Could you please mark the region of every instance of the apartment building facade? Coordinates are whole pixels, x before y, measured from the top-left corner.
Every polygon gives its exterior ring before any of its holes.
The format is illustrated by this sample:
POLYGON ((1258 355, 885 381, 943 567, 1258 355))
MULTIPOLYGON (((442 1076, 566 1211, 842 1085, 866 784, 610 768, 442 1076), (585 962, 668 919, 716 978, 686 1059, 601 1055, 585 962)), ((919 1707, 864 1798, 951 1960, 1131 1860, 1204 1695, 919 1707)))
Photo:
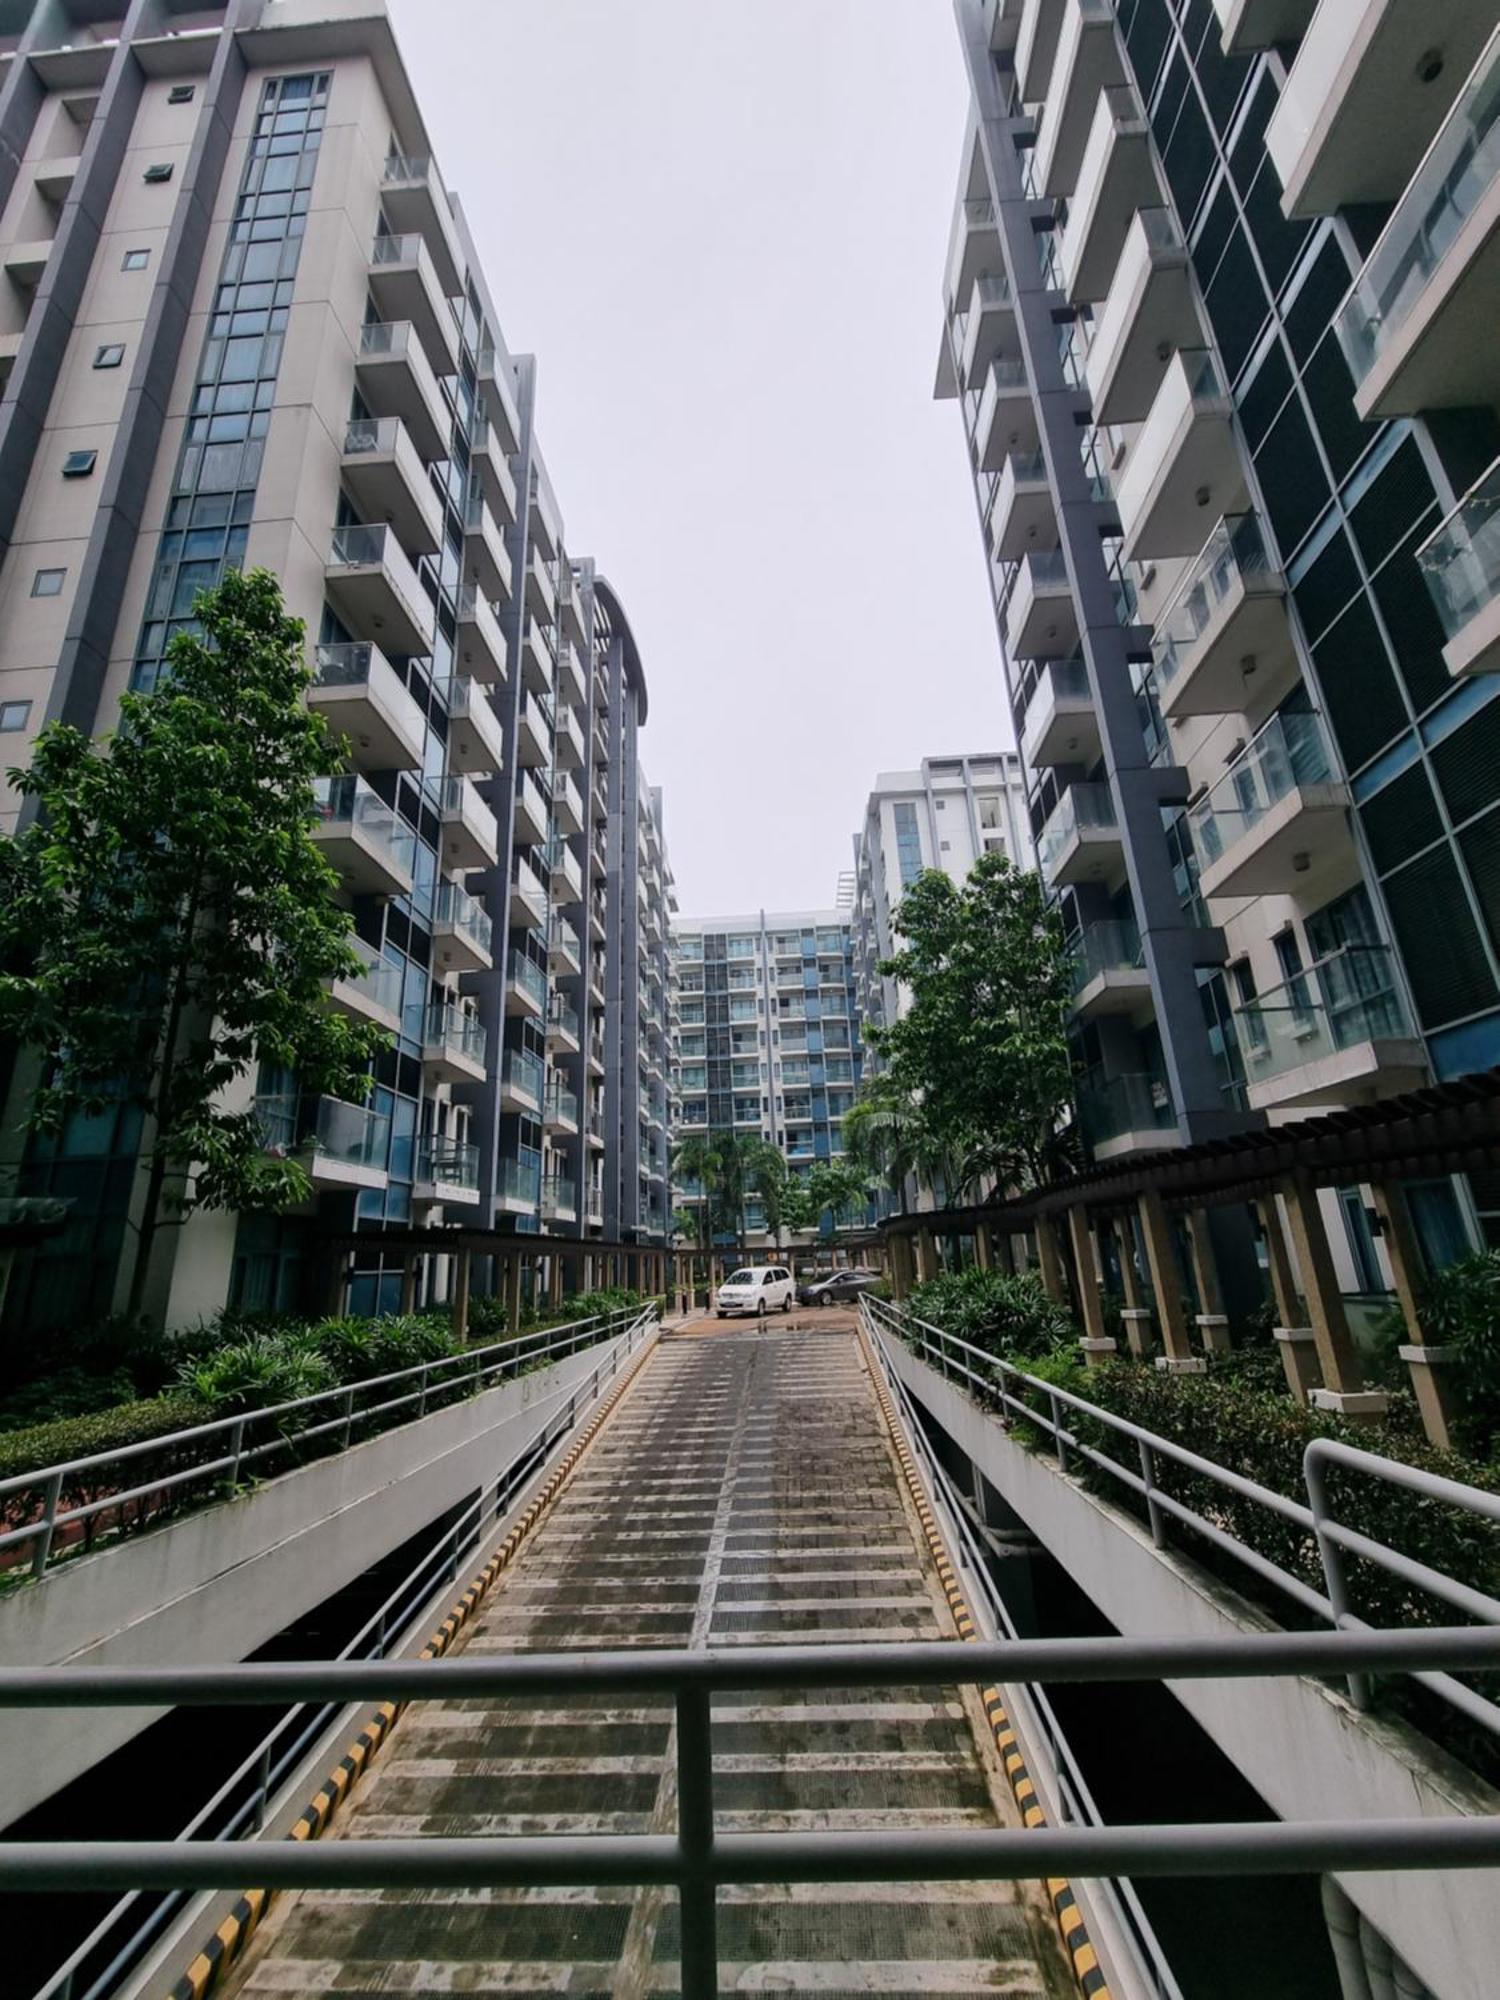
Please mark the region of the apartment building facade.
MULTIPOLYGON (((1500 300, 1493 254, 1500 60, 1493 5, 1461 0, 1439 10, 1348 0, 955 0, 972 99, 950 254, 937 392, 961 408, 1040 866, 1076 946, 1080 1126, 1095 1158, 1209 1138, 1246 1126, 1373 1099, 1500 1062, 1500 727, 1494 534, 1500 374, 1482 329, 1500 300)), ((1496 1189, 1445 1182, 1409 1192, 1431 1256, 1444 1257, 1500 1204, 1496 1189)), ((1379 1289, 1385 1268, 1356 1188, 1344 1203, 1350 1289, 1379 1289)))
MULTIPOLYGON (((310 1238, 390 1223, 660 1241, 666 1203, 644 1200, 635 1167, 645 1112, 615 1011, 664 1031, 665 954, 642 943, 649 921, 664 935, 667 874, 655 805, 656 858, 642 868, 637 733, 647 713, 644 671, 618 595, 591 561, 572 557, 538 440, 536 364, 509 353, 460 208, 446 190, 382 0, 232 0, 213 6, 166 0, 43 0, 0 8, 0 603, 0 751, 15 765, 44 721, 108 729, 126 688, 150 688, 197 591, 234 565, 270 568, 309 635, 312 704, 346 742, 346 770, 321 785, 316 836, 342 879, 366 968, 329 997, 391 1033, 364 1106, 308 1099, 283 1075, 246 1083, 268 1144, 305 1159, 315 1192, 310 1214, 286 1218, 194 1215, 152 1281, 168 1317, 296 1300, 310 1238)), ((109 1308, 122 1283, 141 1132, 126 1112, 27 1150, 23 1185, 74 1199, 68 1235, 12 1284, 10 1313, 26 1320, 109 1308)), ((358 1308, 403 1297, 400 1267, 374 1250, 353 1252, 343 1296, 358 1308)), ((442 1294, 448 1259, 423 1259, 415 1295, 442 1294)))
MULTIPOLYGON (((674 920, 671 935, 672 1033, 671 1060, 673 1141, 695 1133, 755 1136, 779 1147, 794 1172, 805 1177, 815 1164, 843 1157, 842 1119, 854 1101, 863 1066, 853 932, 847 909, 674 920)), ((705 1198, 702 1188, 679 1176, 672 1195, 677 1212, 696 1217, 705 1198)), ((768 1245, 764 1212, 753 1198, 746 1208, 747 1240, 755 1246, 768 1245)))

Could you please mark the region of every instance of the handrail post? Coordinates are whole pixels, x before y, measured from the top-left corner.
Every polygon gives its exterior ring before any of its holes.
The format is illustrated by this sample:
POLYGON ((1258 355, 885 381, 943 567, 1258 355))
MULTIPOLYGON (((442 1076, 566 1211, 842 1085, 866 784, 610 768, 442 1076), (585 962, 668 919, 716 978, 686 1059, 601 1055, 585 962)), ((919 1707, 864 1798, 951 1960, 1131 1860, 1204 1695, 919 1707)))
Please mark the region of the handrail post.
POLYGON ((1055 1393, 1049 1393, 1049 1403, 1053 1428, 1053 1437, 1059 1471, 1066 1474, 1068 1470, 1067 1450, 1058 1400, 1055 1393))
POLYGON ((418 1411, 418 1417, 425 1416, 428 1392, 429 1372, 429 1364, 423 1363, 420 1376, 418 1411))
POLYGON ((345 1391, 344 1398, 342 1445, 346 1450, 351 1442, 355 1387, 351 1384, 345 1391))
POLYGON ((1142 1475, 1146 1491, 1146 1502, 1149 1522, 1154 1545, 1159 1548, 1164 1547, 1166 1542, 1165 1519, 1155 1497, 1154 1452, 1143 1438, 1139 1445, 1139 1450, 1142 1475))
MULTIPOLYGON (((1334 1628, 1341 1631, 1355 1624, 1341 1549, 1325 1530, 1325 1525, 1332 1517, 1328 1503, 1325 1478, 1321 1463, 1310 1447, 1304 1457, 1304 1479, 1334 1628)), ((1369 1710, 1372 1701, 1369 1675, 1362 1673, 1351 1673, 1346 1677, 1350 1701, 1357 1710, 1369 1710)))
POLYGON ((32 1576, 38 1580, 46 1570, 57 1525, 56 1519, 61 1494, 62 1474, 59 1470, 47 1479, 44 1489, 42 1529, 38 1537, 32 1560, 32 1576))
POLYGON ((230 1435, 230 1450, 232 1461, 228 1481, 231 1490, 237 1486, 242 1455, 245 1419, 242 1415, 235 1424, 230 1435))
POLYGON ((705 1688, 679 1688, 676 1698, 678 1845, 682 1875, 679 1887, 681 1946, 680 1989, 684 2000, 716 2000, 718 1985, 715 1884, 712 1873, 714 1838, 711 1719, 711 1696, 705 1688))

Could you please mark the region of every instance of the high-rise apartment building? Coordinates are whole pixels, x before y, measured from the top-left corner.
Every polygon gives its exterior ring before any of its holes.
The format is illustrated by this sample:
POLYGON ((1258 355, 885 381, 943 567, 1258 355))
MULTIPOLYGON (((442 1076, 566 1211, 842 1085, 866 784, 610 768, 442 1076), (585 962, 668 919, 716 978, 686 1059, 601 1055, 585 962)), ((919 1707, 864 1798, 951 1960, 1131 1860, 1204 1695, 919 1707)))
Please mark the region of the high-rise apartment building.
MULTIPOLYGON (((972 102, 951 245, 938 392, 959 402, 972 466, 1040 868, 1077 944, 1081 1126, 1097 1156, 1207 1138, 1253 1123, 1367 1100, 1500 1062, 1500 741, 1496 536, 1500 352, 1483 334, 1500 302, 1491 238, 1500 195, 1500 37, 1491 0, 1424 8, 1367 0, 956 0, 972 102)), ((1446 1182, 1413 1193, 1413 1208, 1436 1253, 1474 1226, 1466 1190, 1446 1182)), ((1380 1273, 1355 1190, 1345 1212, 1354 1278, 1380 1273)))
MULTIPOLYGON (((854 1101, 863 1062, 850 915, 846 909, 673 920, 671 936, 673 1026, 672 1077, 674 1138, 700 1132, 756 1136, 778 1146, 794 1171, 806 1176, 815 1162, 837 1160, 843 1153, 841 1120, 854 1101)), ((679 1178, 673 1197, 678 1210, 691 1213, 704 1198, 701 1189, 679 1178)), ((753 1199, 746 1209, 751 1241, 764 1232, 765 1217, 753 1199)))
MULTIPOLYGON (((619 597, 591 562, 572 558, 538 441, 535 364, 509 354, 459 206, 446 191, 382 0, 40 1, 0 9, 0 550, 0 750, 12 765, 47 719, 107 729, 127 688, 149 688, 196 592, 230 565, 265 565, 307 627, 316 675, 309 699, 348 742, 347 771, 322 785, 317 837, 340 874, 368 969, 331 1000, 391 1031, 366 1106, 306 1099, 293 1077, 261 1076, 254 1091, 267 1142, 306 1158, 316 1212, 299 1218, 193 1217, 153 1280, 173 1319, 220 1305, 290 1302, 309 1237, 381 1225, 443 1225, 648 1243, 663 1240, 666 869, 659 803, 637 768, 646 679, 619 597)), ((106 1309, 119 1293, 141 1132, 124 1111, 30 1148, 23 1184, 74 1198, 69 1233, 12 1283, 9 1310, 28 1319, 106 1309)), ((348 1295, 355 1306, 397 1302, 401 1270, 373 1249, 353 1252, 348 1295)))

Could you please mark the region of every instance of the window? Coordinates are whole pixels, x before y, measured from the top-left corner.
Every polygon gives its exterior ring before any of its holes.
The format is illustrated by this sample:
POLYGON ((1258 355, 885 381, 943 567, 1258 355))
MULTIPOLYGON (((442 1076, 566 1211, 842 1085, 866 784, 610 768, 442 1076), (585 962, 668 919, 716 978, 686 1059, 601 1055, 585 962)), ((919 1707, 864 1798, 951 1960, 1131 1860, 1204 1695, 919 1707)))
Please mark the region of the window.
POLYGON ((920 837, 915 806, 907 802, 898 802, 893 808, 900 875, 903 888, 910 886, 921 873, 923 868, 920 837))
POLYGON ((95 469, 97 458, 97 451, 93 449, 70 450, 65 456, 62 467, 62 477, 67 478, 81 478, 90 476, 95 469))
POLYGON ((125 271, 136 271, 146 269, 149 263, 150 253, 149 247, 128 248, 124 253, 121 268, 125 271))
POLYGON ((121 367, 126 349, 123 343, 105 343, 96 349, 93 365, 94 369, 111 369, 121 367))
POLYGON ((144 170, 143 180, 149 184, 158 184, 170 182, 174 170, 173 163, 153 163, 144 170))
POLYGON ((195 86, 191 84, 174 84, 170 89, 168 95, 168 105, 177 105, 192 102, 195 96, 195 86))
POLYGON ((23 730, 27 725, 32 705, 30 700, 0 702, 0 733, 14 733, 23 730))
POLYGON ((66 572, 65 568, 44 568, 36 571, 33 580, 30 596, 37 598, 61 596, 66 572))

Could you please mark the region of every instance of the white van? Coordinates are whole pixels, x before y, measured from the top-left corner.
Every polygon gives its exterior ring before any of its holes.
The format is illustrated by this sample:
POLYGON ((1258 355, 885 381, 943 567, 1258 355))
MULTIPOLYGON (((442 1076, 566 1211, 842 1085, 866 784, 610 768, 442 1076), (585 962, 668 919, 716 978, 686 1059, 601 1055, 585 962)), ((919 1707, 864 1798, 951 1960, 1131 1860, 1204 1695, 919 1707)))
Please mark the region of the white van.
POLYGON ((718 1289, 715 1303, 717 1315, 721 1319, 730 1313, 752 1313, 761 1318, 775 1307, 789 1313, 793 1302, 794 1286, 791 1272, 783 1266, 744 1267, 732 1273, 718 1289))

